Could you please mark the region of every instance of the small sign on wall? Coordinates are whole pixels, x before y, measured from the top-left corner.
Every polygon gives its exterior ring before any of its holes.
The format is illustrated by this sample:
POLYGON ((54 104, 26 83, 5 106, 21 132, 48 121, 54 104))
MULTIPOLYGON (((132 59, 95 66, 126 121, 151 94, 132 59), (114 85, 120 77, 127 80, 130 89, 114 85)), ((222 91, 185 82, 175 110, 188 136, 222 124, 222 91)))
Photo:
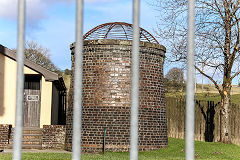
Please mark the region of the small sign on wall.
POLYGON ((27 95, 27 101, 39 101, 39 96, 37 95, 27 95))

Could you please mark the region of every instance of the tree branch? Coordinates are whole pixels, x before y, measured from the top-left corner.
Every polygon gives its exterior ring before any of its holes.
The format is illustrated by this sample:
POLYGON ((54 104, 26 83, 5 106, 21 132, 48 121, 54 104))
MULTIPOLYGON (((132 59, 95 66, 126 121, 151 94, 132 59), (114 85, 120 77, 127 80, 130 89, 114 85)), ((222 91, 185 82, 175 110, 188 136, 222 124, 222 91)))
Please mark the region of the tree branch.
POLYGON ((240 1, 236 1, 238 2, 234 5, 234 11, 233 9, 231 16, 230 14, 231 18, 234 17, 239 8, 238 5, 239 7, 240 1))
POLYGON ((222 91, 216 81, 211 77, 205 73, 201 70, 195 65, 195 68, 203 75, 213 82, 216 88, 219 92, 221 95, 222 91))
POLYGON ((233 80, 236 76, 240 74, 240 71, 236 72, 230 79, 231 80, 233 80))
MULTIPOLYGON (((240 39, 240 33, 239 22, 237 19, 238 23, 237 21, 237 27, 238 31, 237 38, 234 48, 234 50, 232 54, 233 57, 231 57, 231 66, 232 64, 233 66, 234 59, 232 59, 232 58, 235 58, 236 53, 239 52, 239 47, 238 47, 240 39)), ((231 80, 237 76, 240 72, 239 70, 238 72, 233 75, 230 79, 231 80)))
POLYGON ((240 34, 239 21, 240 20, 236 19, 237 25, 237 38, 236 43, 235 43, 233 52, 230 57, 231 62, 230 60, 231 65, 230 63, 231 67, 232 66, 237 52, 239 51, 239 47, 238 47, 240 39, 240 34))
POLYGON ((221 10, 220 9, 218 4, 216 0, 214 2, 217 8, 217 10, 221 17, 224 22, 224 18, 225 19, 224 15, 223 15, 221 10))

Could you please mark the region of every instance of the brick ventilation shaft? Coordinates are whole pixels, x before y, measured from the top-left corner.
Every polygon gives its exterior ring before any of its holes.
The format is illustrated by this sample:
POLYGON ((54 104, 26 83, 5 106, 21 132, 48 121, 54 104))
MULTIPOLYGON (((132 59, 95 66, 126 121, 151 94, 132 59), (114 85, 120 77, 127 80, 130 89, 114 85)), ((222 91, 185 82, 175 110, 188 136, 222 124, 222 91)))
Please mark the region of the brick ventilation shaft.
MULTIPOLYGON (((82 125, 82 152, 98 152, 102 151, 103 144, 104 128, 106 128, 106 151, 128 151, 130 144, 130 106, 131 78, 131 49, 132 41, 128 40, 98 39, 100 40, 84 40, 83 70, 83 90, 82 125)), ((164 58, 166 50, 164 46, 155 43, 141 42, 140 45, 140 89, 139 124, 139 150, 153 150, 166 147, 168 143, 167 136, 166 109, 163 83, 163 68, 164 58)), ((69 94, 69 98, 67 118, 66 149, 71 151, 72 142, 73 104, 74 56, 75 42, 70 46, 72 58, 72 74, 69 94)))

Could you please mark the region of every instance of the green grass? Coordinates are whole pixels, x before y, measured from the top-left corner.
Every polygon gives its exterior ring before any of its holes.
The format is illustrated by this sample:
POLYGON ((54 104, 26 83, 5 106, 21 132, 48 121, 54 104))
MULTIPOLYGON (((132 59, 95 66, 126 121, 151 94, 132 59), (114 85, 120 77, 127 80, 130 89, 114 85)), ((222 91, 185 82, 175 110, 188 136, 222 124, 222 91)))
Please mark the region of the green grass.
MULTIPOLYGON (((197 159, 214 160, 239 160, 240 158, 240 147, 236 145, 232 144, 228 144, 216 143, 218 142, 211 143, 196 141, 195 144, 195 158, 197 159)), ((179 139, 169 138, 169 147, 154 151, 142 152, 139 153, 139 159, 142 160, 161 160, 165 159, 168 160, 181 159, 185 159, 184 144, 184 140, 179 139)), ((23 160, 66 160, 71 159, 71 154, 65 153, 23 153, 23 160)), ((129 153, 125 152, 108 152, 104 155, 100 154, 83 154, 82 159, 85 160, 125 160, 129 159, 129 153)), ((3 160, 10 160, 11 158, 11 154, 0 154, 0 159, 3 160)))
POLYGON ((211 101, 220 102, 220 95, 217 93, 197 93, 195 97, 197 100, 202 100, 211 101))
MULTIPOLYGON (((23 153, 22 155, 22 159, 25 160, 66 160, 71 159, 71 154, 65 153, 23 153)), ((0 159, 3 160, 11 160, 12 157, 11 154, 0 154, 0 159)))
MULTIPOLYGON (((220 96, 219 94, 211 93, 213 94, 199 93, 197 94, 196 95, 196 99, 201 100, 209 100, 217 102, 220 102, 220 96)), ((239 104, 240 106, 240 94, 233 94, 235 95, 231 95, 231 102, 235 104, 239 104)))
MULTIPOLYGON (((211 101, 220 102, 220 95, 217 93, 196 93, 195 95, 195 99, 198 100, 211 101)), ((180 97, 185 98, 186 95, 185 92, 168 92, 170 93, 166 93, 166 97, 180 98, 182 98, 180 97)), ((235 104, 239 104, 240 106, 240 94, 234 94, 232 95, 231 96, 231 102, 235 104)))

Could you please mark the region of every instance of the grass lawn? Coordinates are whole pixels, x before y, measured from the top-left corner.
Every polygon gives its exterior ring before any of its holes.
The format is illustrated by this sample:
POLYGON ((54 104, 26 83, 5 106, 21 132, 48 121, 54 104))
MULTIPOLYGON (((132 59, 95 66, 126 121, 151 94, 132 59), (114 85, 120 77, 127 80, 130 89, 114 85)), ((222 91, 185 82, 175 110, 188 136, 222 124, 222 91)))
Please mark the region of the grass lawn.
MULTIPOLYGON (((239 160, 240 158, 240 147, 236 145, 232 144, 212 143, 202 142, 196 141, 195 146, 196 146, 195 151, 196 159, 204 159, 219 160, 223 159, 228 160, 239 160)), ((169 138, 169 147, 162 149, 154 151, 142 152, 139 153, 139 159, 142 160, 153 160, 164 159, 168 160, 181 159, 185 159, 184 144, 184 140, 178 139, 169 138)), ((71 159, 71 154, 65 153, 23 153, 23 160, 66 160, 71 159)), ((85 160, 125 160, 129 159, 129 153, 123 152, 108 152, 104 155, 98 154, 83 154, 82 159, 85 160)), ((7 154, 1 153, 0 155, 0 159, 3 160, 10 160, 11 158, 11 154, 7 154)))
MULTIPOLYGON (((220 102, 220 95, 217 93, 196 93, 195 95, 195 99, 198 100, 211 101, 220 102)), ((166 97, 181 98, 181 97, 185 98, 186 95, 185 92, 169 92, 171 93, 166 93, 166 97)), ((231 96, 231 102, 235 104, 239 104, 240 106, 240 94, 234 94, 232 95, 231 96)))
MULTIPOLYGON (((198 93, 197 95, 196 93, 196 99, 201 100, 209 100, 217 102, 220 102, 220 95, 218 94, 202 94, 198 93)), ((240 106, 240 94, 233 94, 235 95, 231 95, 231 102, 235 104, 239 104, 240 106)))

